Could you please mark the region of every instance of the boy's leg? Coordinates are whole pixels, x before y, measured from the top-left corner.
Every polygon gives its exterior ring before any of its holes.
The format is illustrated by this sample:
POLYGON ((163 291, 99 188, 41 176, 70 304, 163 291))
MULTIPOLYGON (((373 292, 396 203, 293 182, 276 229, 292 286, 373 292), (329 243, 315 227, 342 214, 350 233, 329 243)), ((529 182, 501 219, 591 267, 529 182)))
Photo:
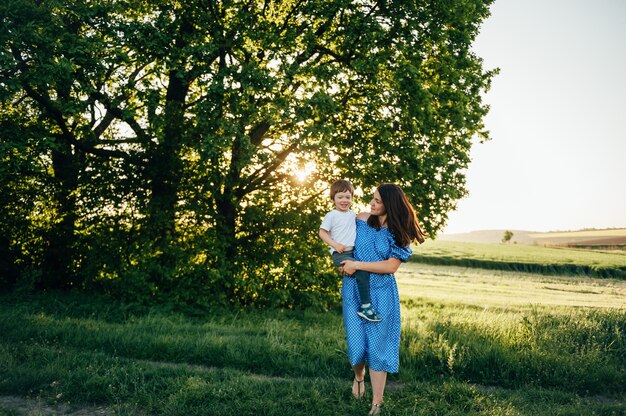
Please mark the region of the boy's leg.
POLYGON ((370 272, 358 271, 355 274, 361 302, 361 306, 356 314, 366 320, 373 322, 380 322, 382 319, 372 307, 370 295, 370 272))
MULTIPOLYGON (((363 305, 369 304, 371 302, 370 295, 369 277, 370 273, 366 271, 358 270, 353 275, 356 279, 358 289, 361 303, 363 305)), ((347 252, 340 253, 334 252, 332 255, 332 259, 335 266, 340 267, 342 261, 347 260, 354 260, 353 251, 345 251, 347 252)))
POLYGON ((366 271, 361 270, 357 270, 354 275, 356 279, 358 289, 361 303, 362 305, 366 305, 371 303, 370 292, 370 273, 366 271))
POLYGON ((345 260, 350 260, 354 261, 353 252, 354 251, 348 251, 342 253, 334 252, 332 255, 332 259, 333 263, 337 268, 341 267, 341 262, 345 260))
MULTIPOLYGON (((377 322, 381 320, 380 316, 372 309, 370 294, 370 273, 366 271, 357 270, 353 276, 356 278, 359 294, 361 306, 357 313, 360 317, 373 322, 377 322)), ((355 260, 352 256, 352 251, 341 253, 333 253, 332 255, 333 263, 338 267, 340 267, 342 261, 347 260, 355 260)))

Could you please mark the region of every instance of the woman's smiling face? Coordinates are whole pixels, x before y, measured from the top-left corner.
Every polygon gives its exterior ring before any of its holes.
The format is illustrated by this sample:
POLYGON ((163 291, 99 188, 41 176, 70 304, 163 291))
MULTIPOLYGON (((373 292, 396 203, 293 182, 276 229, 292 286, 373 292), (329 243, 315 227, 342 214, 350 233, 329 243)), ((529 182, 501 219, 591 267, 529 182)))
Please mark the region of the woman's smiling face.
POLYGON ((376 190, 372 199, 370 203, 370 211, 371 215, 381 216, 382 215, 386 214, 386 210, 382 202, 379 192, 376 190))

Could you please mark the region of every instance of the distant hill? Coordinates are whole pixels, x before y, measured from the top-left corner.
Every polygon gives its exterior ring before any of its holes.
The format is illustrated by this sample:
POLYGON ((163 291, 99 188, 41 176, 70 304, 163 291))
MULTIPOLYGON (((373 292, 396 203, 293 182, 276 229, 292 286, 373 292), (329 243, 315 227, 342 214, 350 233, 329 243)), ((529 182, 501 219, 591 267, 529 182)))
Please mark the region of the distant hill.
MULTIPOLYGON (((626 249, 626 228, 620 229, 600 229, 572 231, 542 232, 537 232, 522 230, 509 230, 514 233, 511 242, 512 244, 563 246, 583 248, 593 248, 626 249)), ((480 230, 467 233, 451 234, 443 234, 438 236, 436 240, 445 241, 481 243, 501 243, 505 230, 480 230)))
MULTIPOLYGON (((481 243, 501 243, 505 230, 480 230, 467 233, 451 234, 444 234, 437 236, 437 240, 444 241, 464 242, 481 243)), ((535 244, 535 238, 529 236, 536 232, 520 230, 509 230, 514 233, 510 243, 527 244, 535 244)))

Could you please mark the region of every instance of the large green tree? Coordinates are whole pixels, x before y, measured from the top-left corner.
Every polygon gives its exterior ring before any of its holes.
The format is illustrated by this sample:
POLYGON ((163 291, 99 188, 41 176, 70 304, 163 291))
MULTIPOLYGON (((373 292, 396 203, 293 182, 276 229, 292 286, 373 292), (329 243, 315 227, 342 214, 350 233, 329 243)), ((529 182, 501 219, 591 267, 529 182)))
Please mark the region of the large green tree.
POLYGON ((2 208, 9 237, 0 241, 0 249, 12 253, 11 271, 26 265, 45 272, 37 282, 46 288, 115 281, 122 287, 151 293, 181 293, 181 286, 194 296, 259 303, 295 304, 336 289, 336 278, 328 272, 321 243, 315 237, 321 213, 329 208, 325 192, 330 180, 346 176, 367 193, 383 180, 401 184, 418 209, 426 229, 432 234, 442 227, 449 212, 466 192, 464 174, 472 141, 488 137, 482 122, 488 108, 480 100, 493 75, 469 49, 492 1, 467 0, 395 1, 340 0, 294 1, 101 1, 7 0, 0 8, 0 106, 0 138, 4 153, 2 208), (19 216, 11 208, 17 198, 28 200, 19 216))

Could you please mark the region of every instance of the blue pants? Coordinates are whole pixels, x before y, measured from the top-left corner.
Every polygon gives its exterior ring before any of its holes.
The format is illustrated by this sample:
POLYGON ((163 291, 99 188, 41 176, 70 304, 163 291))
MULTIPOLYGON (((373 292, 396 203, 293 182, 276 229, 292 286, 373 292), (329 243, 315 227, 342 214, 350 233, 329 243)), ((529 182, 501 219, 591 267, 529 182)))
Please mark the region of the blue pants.
MULTIPOLYGON (((356 280, 360 298, 361 304, 366 304, 371 303, 370 294, 370 273, 366 271, 357 270, 353 276, 356 280)), ((348 251, 344 251, 343 253, 333 252, 332 257, 333 262, 335 266, 340 267, 342 261, 347 260, 355 260, 353 256, 353 250, 348 251)))

